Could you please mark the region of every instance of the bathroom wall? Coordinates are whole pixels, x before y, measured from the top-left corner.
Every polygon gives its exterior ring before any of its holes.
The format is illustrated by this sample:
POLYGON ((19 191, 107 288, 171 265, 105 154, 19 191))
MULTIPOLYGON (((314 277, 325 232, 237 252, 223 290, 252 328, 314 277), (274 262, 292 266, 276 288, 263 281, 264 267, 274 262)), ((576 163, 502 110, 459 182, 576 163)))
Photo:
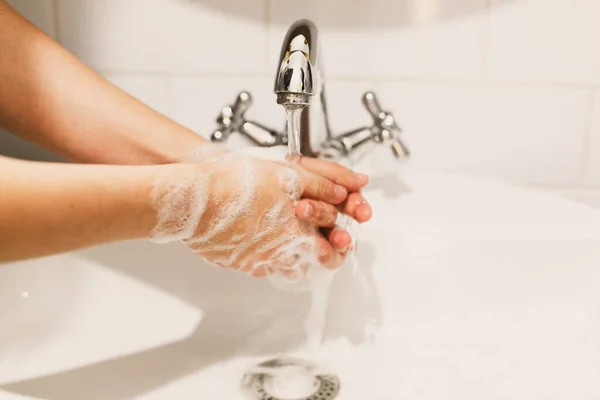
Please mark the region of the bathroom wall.
MULTIPOLYGON (((332 126, 337 133, 371 122, 360 102, 363 91, 373 89, 386 109, 392 110, 404 130, 404 140, 412 151, 410 168, 465 173, 535 186, 600 206, 600 156, 600 23, 600 1, 588 0, 254 0, 8 0, 20 11, 104 76, 144 102, 203 135, 211 134, 219 108, 231 102, 241 89, 251 90, 255 103, 247 115, 275 127, 282 127, 284 115, 270 91, 280 44, 288 24, 299 17, 312 18, 321 29, 332 126)), ((46 157, 44 152, 0 134, 0 149, 31 157, 46 157)))

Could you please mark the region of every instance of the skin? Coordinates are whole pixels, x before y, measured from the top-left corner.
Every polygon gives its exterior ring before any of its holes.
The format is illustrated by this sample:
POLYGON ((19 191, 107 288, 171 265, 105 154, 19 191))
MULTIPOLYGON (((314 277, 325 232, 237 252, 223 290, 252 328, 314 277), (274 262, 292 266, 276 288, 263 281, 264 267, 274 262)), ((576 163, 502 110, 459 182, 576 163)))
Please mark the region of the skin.
MULTIPOLYGON (((119 240, 148 237, 157 216, 149 203, 149 192, 157 177, 163 174, 176 174, 189 167, 184 164, 195 149, 208 144, 205 139, 143 104, 106 81, 0 0, 0 126, 73 162, 68 164, 29 162, 0 157, 0 262, 48 255, 119 240)), ((359 192, 369 182, 367 177, 331 162, 303 157, 299 165, 306 171, 305 192, 295 208, 296 216, 321 227, 327 246, 325 259, 339 258, 351 241, 348 233, 334 227, 337 213, 343 211, 362 223, 371 219, 371 208, 359 192)))
POLYGON ((162 174, 177 173, 181 165, 141 166, 77 165, 22 161, 0 156, 0 257, 3 262, 48 255, 115 241, 147 237, 156 223, 156 214, 149 200, 154 181, 162 174))

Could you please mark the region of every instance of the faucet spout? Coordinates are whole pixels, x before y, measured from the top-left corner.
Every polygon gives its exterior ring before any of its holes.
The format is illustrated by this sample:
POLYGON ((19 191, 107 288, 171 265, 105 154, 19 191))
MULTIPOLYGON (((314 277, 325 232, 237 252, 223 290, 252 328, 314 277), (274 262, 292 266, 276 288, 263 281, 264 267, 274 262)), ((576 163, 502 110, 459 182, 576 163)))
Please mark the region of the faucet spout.
POLYGON ((277 97, 277 102, 287 109, 300 107, 304 108, 300 120, 300 142, 301 154, 309 156, 317 156, 319 152, 319 147, 330 135, 325 105, 325 100, 321 70, 317 26, 310 20, 299 20, 290 26, 282 44, 274 85, 274 92, 277 97))
POLYGON ((316 26, 310 20, 299 20, 290 27, 282 44, 275 81, 274 91, 277 96, 277 103, 282 105, 291 104, 298 104, 309 105, 311 101, 311 96, 315 95, 318 89, 318 65, 319 59, 317 39, 318 35, 316 26))

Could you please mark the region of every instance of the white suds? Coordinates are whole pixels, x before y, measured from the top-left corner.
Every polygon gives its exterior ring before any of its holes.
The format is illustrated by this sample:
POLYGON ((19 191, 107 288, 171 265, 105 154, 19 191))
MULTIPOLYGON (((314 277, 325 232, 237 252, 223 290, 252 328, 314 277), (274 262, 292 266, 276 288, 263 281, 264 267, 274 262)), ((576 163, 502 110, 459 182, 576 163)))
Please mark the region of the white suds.
POLYGON ((157 243, 180 241, 209 262, 223 267, 234 268, 258 275, 267 274, 274 285, 285 290, 310 291, 312 303, 305 325, 308 348, 316 348, 322 343, 329 293, 335 271, 327 270, 320 265, 317 246, 318 229, 295 217, 294 206, 304 192, 298 166, 281 159, 281 148, 269 153, 263 150, 259 153, 268 155, 260 158, 230 153, 210 146, 194 152, 187 172, 180 175, 164 177, 155 183, 152 197, 157 213, 157 224, 151 234, 150 240, 157 243))
POLYGON ((152 192, 152 200, 157 210, 157 224, 151 233, 150 240, 156 243, 165 243, 188 238, 194 233, 207 205, 210 179, 190 169, 185 176, 179 176, 177 180, 163 178, 156 183, 152 192))

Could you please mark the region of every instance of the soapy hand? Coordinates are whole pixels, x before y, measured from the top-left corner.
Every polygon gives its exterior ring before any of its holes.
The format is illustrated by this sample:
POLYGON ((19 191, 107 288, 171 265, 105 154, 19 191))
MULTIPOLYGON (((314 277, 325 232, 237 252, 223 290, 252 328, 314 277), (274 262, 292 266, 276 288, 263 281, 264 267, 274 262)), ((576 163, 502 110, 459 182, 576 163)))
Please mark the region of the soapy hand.
MULTIPOLYGON (((307 191, 296 204, 295 212, 297 217, 321 227, 321 231, 335 249, 344 252, 348 250, 352 243, 352 237, 348 232, 336 226, 339 214, 343 213, 360 223, 368 222, 372 215, 372 209, 359 191, 368 184, 368 176, 364 174, 359 174, 335 162, 302 156, 297 162, 299 166, 308 171, 327 179, 319 181, 321 187, 313 185, 312 191, 307 191), (332 183, 343 186, 348 194, 345 200, 340 204, 335 204, 328 202, 327 191, 331 189, 332 183)), ((276 147, 264 148, 252 147, 242 151, 246 154, 267 160, 278 161, 285 160, 288 151, 287 146, 278 146, 276 147)))
POLYGON ((339 250, 347 249, 353 240, 349 233, 335 226, 339 213, 341 212, 353 218, 360 223, 367 222, 371 217, 372 209, 359 191, 368 184, 368 176, 364 174, 357 174, 341 165, 329 161, 305 157, 299 159, 299 165, 309 171, 326 178, 335 183, 344 187, 348 193, 347 197, 342 204, 336 205, 329 203, 324 199, 318 198, 305 198, 298 201, 296 208, 296 215, 300 218, 327 229, 322 229, 333 247, 339 250))
MULTIPOLYGON (((188 164, 184 173, 156 183, 153 193, 154 202, 158 212, 158 222, 152 234, 151 240, 163 243, 180 239, 192 250, 212 263, 249 272, 256 276, 278 273, 291 277, 301 277, 308 267, 319 265, 335 269, 343 262, 346 249, 334 248, 318 229, 322 226, 334 227, 330 215, 337 213, 337 207, 347 210, 358 210, 356 201, 362 202, 360 195, 354 195, 354 201, 348 202, 348 190, 324 176, 310 171, 297 164, 269 160, 233 153, 207 146, 196 154, 192 163, 188 164), (314 210, 312 215, 304 219, 299 218, 307 208, 314 210), (323 211, 330 216, 323 216, 323 211)), ((327 234, 334 244, 336 232, 348 234, 334 228, 327 234)), ((324 167, 322 162, 312 163, 307 161, 314 171, 324 167)))

